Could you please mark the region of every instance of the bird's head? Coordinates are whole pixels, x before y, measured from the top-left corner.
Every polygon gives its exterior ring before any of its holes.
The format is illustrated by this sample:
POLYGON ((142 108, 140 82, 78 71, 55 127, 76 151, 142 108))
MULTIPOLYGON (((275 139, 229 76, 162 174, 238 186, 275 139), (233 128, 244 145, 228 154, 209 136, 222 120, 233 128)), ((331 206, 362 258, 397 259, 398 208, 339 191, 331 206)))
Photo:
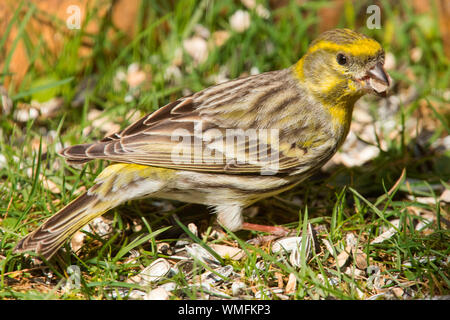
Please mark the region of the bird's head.
POLYGON ((348 29, 336 29, 322 33, 309 47, 306 53, 294 68, 296 74, 317 97, 330 103, 348 99, 353 100, 368 92, 383 96, 385 95, 390 83, 389 78, 383 67, 385 54, 380 44, 376 41, 363 35, 348 29))

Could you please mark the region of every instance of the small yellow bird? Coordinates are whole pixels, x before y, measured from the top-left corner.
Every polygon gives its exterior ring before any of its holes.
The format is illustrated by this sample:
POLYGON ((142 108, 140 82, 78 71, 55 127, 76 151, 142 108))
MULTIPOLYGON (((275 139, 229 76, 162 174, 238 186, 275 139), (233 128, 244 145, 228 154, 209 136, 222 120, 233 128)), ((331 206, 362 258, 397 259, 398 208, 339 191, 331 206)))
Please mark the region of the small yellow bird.
POLYGON ((312 42, 304 56, 294 65, 286 69, 237 79, 216 85, 175 101, 144 117, 123 130, 92 144, 75 145, 59 152, 70 163, 84 163, 94 159, 105 159, 113 162, 97 176, 94 186, 54 215, 17 244, 15 252, 34 251, 49 259, 67 239, 93 219, 128 200, 147 197, 169 199, 212 206, 220 223, 232 231, 243 229, 273 231, 277 228, 244 223, 242 209, 261 199, 288 190, 307 178, 330 159, 342 144, 349 131, 354 103, 365 93, 385 94, 389 86, 389 77, 383 69, 384 52, 379 42, 348 29, 336 29, 324 33, 312 42))

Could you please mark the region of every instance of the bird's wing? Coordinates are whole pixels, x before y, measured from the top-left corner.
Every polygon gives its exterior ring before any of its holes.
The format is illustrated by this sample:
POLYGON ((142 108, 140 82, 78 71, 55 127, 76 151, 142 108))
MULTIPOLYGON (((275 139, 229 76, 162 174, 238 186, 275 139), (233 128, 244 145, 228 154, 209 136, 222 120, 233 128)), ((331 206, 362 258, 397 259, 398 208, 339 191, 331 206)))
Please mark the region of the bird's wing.
POLYGON ((301 157, 305 151, 281 142, 278 129, 261 129, 256 121, 258 104, 255 100, 260 99, 259 106, 265 103, 261 98, 267 96, 267 89, 273 89, 284 84, 273 78, 252 77, 246 79, 240 79, 206 89, 192 96, 179 99, 142 118, 121 131, 106 137, 99 142, 72 146, 62 150, 60 154, 73 163, 83 163, 93 159, 103 159, 112 161, 194 171, 237 174, 288 173, 301 164, 301 157), (241 114, 241 122, 245 126, 233 126, 235 119, 229 115, 233 112, 241 114), (246 93, 237 98, 236 92, 246 93), (256 126, 252 129, 252 122, 256 126))

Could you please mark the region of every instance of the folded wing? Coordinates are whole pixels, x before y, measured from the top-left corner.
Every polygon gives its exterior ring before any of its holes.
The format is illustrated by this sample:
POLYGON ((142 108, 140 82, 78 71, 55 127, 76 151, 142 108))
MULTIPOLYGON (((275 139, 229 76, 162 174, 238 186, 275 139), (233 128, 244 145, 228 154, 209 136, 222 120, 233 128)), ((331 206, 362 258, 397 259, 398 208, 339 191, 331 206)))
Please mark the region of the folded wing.
MULTIPOLYGON (((95 159, 103 159, 112 161, 186 170, 220 173, 241 174, 260 174, 265 171, 277 173, 288 173, 301 164, 301 150, 293 153, 290 146, 280 143, 278 130, 272 129, 251 128, 243 129, 228 127, 229 122, 209 116, 210 112, 202 111, 223 107, 224 103, 218 107, 214 105, 215 101, 229 101, 231 96, 226 94, 227 87, 223 88, 218 87, 216 93, 203 93, 196 96, 186 97, 170 103, 137 121, 121 131, 106 137, 97 143, 76 145, 64 149, 59 153, 66 158, 69 163, 82 163, 95 159)), ((238 87, 240 83, 247 87, 254 82, 239 79, 229 85, 229 91, 246 89, 238 87)), ((239 101, 233 105, 243 105, 242 109, 249 107, 244 105, 249 102, 248 97, 241 97, 239 101)), ((275 81, 267 81, 267 86, 275 86, 279 84, 275 81)), ((255 96, 263 90, 253 89, 255 96)), ((251 96, 249 88, 246 92, 251 96)), ((241 110, 231 110, 236 113, 241 110)))

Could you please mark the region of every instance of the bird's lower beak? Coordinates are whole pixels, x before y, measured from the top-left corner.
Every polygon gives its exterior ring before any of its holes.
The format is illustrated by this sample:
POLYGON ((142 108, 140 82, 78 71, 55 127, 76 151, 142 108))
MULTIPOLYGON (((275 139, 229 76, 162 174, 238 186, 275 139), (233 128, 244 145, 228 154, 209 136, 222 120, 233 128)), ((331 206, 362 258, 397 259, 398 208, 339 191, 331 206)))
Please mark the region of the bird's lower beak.
POLYGON ((383 96, 385 96, 390 84, 389 77, 389 76, 384 69, 382 64, 381 63, 377 63, 374 67, 367 72, 366 78, 368 79, 367 84, 369 88, 373 90, 376 94, 383 96))

